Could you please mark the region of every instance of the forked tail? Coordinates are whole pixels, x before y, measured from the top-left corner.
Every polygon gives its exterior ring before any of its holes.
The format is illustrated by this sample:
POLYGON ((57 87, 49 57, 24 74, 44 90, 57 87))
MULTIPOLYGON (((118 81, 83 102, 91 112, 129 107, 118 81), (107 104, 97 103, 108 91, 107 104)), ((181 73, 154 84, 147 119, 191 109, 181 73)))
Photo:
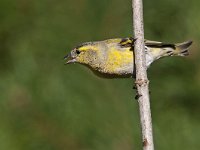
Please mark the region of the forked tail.
POLYGON ((189 55, 189 51, 188 51, 190 46, 192 43, 192 41, 185 41, 187 42, 179 43, 175 44, 175 49, 172 55, 175 56, 185 56, 189 55))

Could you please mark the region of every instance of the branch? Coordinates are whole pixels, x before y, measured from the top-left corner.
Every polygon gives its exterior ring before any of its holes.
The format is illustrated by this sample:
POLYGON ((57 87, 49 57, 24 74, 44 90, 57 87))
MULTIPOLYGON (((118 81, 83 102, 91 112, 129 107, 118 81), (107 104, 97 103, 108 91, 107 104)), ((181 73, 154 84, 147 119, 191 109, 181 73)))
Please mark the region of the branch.
POLYGON ((134 47, 135 61, 133 65, 134 66, 136 67, 132 69, 136 71, 136 80, 135 82, 137 90, 137 96, 139 105, 140 115, 140 119, 142 131, 143 145, 143 150, 154 150, 153 138, 152 129, 151 112, 150 108, 149 87, 149 83, 146 70, 147 70, 146 63, 145 50, 144 43, 144 39, 143 18, 143 13, 142 0, 132 0, 133 14, 133 25, 134 37, 137 39, 134 47))

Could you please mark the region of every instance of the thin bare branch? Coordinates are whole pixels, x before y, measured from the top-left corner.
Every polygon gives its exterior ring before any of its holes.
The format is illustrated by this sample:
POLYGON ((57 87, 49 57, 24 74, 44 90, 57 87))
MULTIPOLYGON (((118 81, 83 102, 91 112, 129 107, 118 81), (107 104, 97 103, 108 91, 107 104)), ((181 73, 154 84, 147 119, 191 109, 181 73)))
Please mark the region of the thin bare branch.
POLYGON ((138 40, 136 40, 134 48, 135 58, 134 70, 136 71, 136 80, 135 82, 137 90, 137 96, 139 105, 140 115, 141 126, 142 130, 143 146, 143 150, 154 150, 153 137, 152 131, 152 127, 151 112, 150 108, 149 87, 149 81, 147 77, 147 72, 145 52, 144 42, 144 38, 143 17, 143 7, 142 0, 132 0, 133 16, 133 25, 134 37, 138 40))

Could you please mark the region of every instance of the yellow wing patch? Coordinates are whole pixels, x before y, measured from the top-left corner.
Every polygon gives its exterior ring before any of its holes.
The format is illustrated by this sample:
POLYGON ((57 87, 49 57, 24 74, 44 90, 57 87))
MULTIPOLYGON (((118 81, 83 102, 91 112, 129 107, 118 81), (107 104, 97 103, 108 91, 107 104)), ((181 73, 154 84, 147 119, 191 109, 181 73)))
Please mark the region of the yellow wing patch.
POLYGON ((132 39, 128 38, 124 38, 126 39, 122 39, 120 43, 122 46, 127 45, 131 45, 132 43, 132 39))

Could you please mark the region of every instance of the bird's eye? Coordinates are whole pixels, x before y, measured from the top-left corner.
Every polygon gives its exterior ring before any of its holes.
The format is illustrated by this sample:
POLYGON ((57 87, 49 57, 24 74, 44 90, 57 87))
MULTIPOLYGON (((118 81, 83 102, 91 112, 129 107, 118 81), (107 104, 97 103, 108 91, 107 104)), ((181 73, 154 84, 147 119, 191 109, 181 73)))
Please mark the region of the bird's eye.
POLYGON ((80 54, 82 52, 80 50, 76 50, 76 54, 80 54))

